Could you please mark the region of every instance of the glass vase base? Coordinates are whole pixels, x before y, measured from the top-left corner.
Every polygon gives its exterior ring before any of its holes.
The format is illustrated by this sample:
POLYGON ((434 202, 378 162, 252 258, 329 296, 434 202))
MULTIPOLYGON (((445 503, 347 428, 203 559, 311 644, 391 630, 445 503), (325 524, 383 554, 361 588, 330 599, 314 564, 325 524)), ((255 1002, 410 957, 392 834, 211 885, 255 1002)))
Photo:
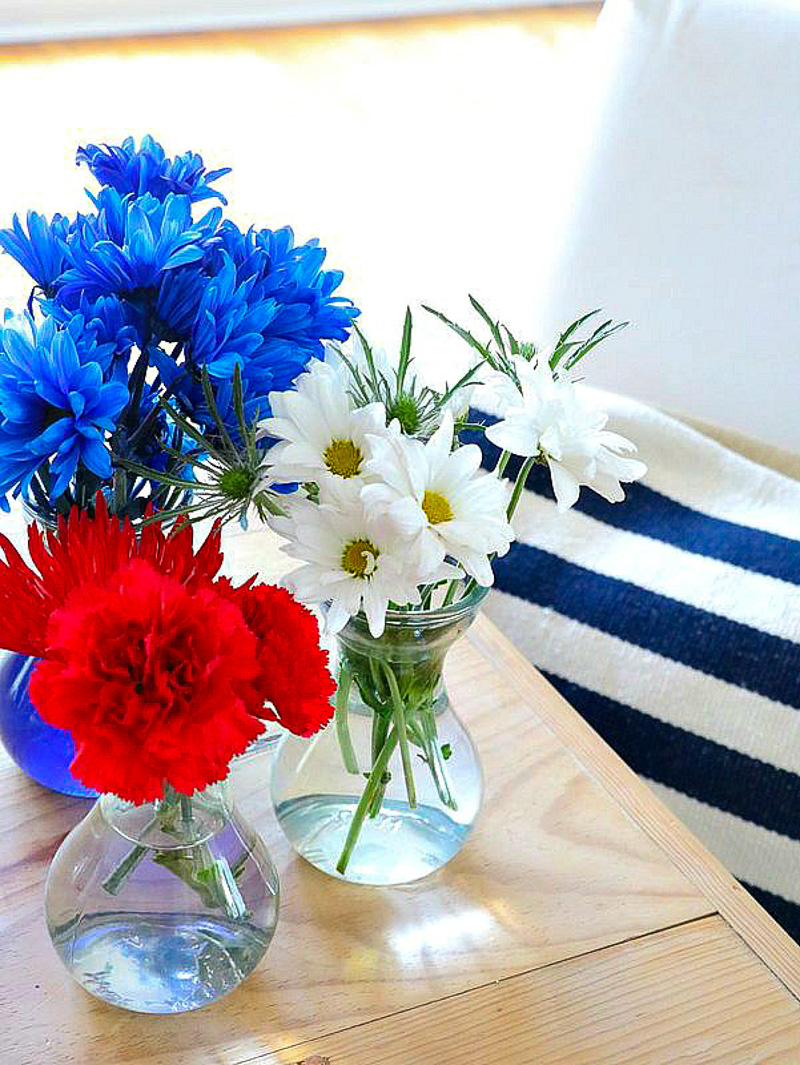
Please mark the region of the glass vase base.
POLYGON ((298 854, 322 872, 349 882, 375 886, 388 886, 409 883, 427 876, 444 866, 460 851, 467 839, 471 826, 456 822, 439 809, 424 804, 412 809, 407 802, 386 799, 377 817, 365 819, 357 843, 350 856, 343 875, 336 870, 358 802, 358 797, 319 794, 290 799, 276 806, 276 815, 284 833, 298 854))
POLYGON ((251 973, 263 956, 272 937, 255 927, 218 917, 186 915, 126 914, 84 918, 79 936, 53 934, 54 945, 71 974, 84 989, 106 1002, 132 1011, 154 1014, 182 1013, 209 1005, 235 988, 251 973))

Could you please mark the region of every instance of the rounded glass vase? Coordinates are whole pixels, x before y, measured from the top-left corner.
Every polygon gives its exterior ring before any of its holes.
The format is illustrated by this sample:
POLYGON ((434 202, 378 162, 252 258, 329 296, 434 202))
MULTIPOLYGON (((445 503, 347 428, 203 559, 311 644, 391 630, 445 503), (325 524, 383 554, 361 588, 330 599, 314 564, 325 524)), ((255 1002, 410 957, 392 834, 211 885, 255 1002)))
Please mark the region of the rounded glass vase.
POLYGON ((388 611, 383 636, 372 638, 363 615, 352 618, 338 636, 338 686, 334 721, 310 741, 288 735, 280 741, 272 770, 272 798, 279 825, 298 854, 315 867, 342 880, 369 885, 395 885, 415 881, 441 868, 462 849, 475 823, 482 800, 482 774, 478 756, 468 732, 453 709, 442 677, 446 653, 473 621, 488 590, 477 586, 468 596, 451 605, 424 611, 388 611))
POLYGON ((279 902, 278 874, 260 836, 244 821, 229 798, 226 785, 214 785, 190 797, 167 788, 163 800, 136 806, 111 795, 102 795, 87 816, 68 834, 52 861, 45 888, 45 912, 50 937, 61 960, 74 979, 91 994, 121 1008, 151 1014, 181 1013, 208 1005, 234 989, 254 970, 269 946, 276 927, 279 902))

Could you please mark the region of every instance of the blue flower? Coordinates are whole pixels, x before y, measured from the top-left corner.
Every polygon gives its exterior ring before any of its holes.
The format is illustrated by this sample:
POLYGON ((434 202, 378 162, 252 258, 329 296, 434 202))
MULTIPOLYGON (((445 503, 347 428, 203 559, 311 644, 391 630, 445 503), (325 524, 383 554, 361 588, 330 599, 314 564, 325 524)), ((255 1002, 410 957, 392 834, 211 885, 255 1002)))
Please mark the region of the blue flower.
POLYGON ((93 357, 98 361, 105 372, 107 368, 105 357, 106 352, 120 357, 120 361, 125 367, 132 348, 138 343, 138 316, 129 304, 125 304, 115 296, 99 297, 92 301, 82 295, 75 310, 65 307, 55 299, 38 301, 41 311, 65 326, 71 325, 75 341, 79 348, 82 344, 97 345, 93 357), (76 320, 81 323, 79 335, 75 327, 76 320))
POLYGON ((189 197, 169 194, 162 203, 150 194, 135 198, 131 195, 122 196, 113 189, 106 188, 97 196, 98 216, 85 218, 76 226, 66 245, 70 267, 61 275, 58 291, 59 302, 71 307, 84 296, 91 300, 101 296, 132 294, 157 289, 164 272, 202 260, 219 225, 221 210, 215 207, 196 223, 192 219, 189 197))
POLYGON ((265 229, 243 233, 229 220, 220 227, 218 256, 224 251, 231 257, 236 265, 239 280, 253 279, 251 300, 275 300, 280 308, 264 332, 264 344, 288 342, 305 352, 305 362, 312 357, 322 358, 324 340, 347 340, 353 319, 360 313, 349 299, 333 295, 343 279, 343 272, 322 270, 326 252, 314 239, 302 245, 295 245, 293 231, 289 226, 275 231, 265 229))
POLYGON ((268 392, 287 388, 313 357, 322 357, 324 339, 346 339, 353 318, 359 313, 350 301, 333 295, 342 280, 341 272, 321 270, 326 253, 314 241, 295 247, 291 229, 243 233, 232 223, 226 222, 219 228, 218 241, 205 264, 163 274, 155 314, 165 339, 179 341, 185 354, 180 364, 165 352, 151 352, 165 386, 171 388, 184 411, 212 429, 214 425, 199 383, 199 368, 205 366, 214 383, 217 403, 229 429, 235 431, 232 382, 236 365, 241 368, 246 418, 269 415, 268 392))
POLYGON ((150 136, 145 135, 138 150, 132 137, 126 138, 120 146, 90 144, 77 150, 77 164, 85 163, 101 185, 112 187, 122 195, 131 194, 138 197, 148 192, 162 201, 171 193, 188 196, 193 203, 216 197, 223 205, 228 202, 219 191, 210 187, 213 182, 230 172, 230 167, 206 172, 202 157, 190 151, 173 159, 166 157, 163 147, 150 136))
POLYGON ((48 317, 38 329, 30 316, 20 319, 7 315, 0 343, 0 493, 26 490, 36 470, 50 458, 51 496, 54 500, 66 490, 80 463, 101 479, 111 478, 112 468, 104 434, 114 431, 117 417, 129 401, 128 387, 120 381, 104 381, 102 365, 106 355, 100 353, 100 362, 93 357, 100 350, 84 337, 81 345, 76 344, 75 335, 82 333, 84 322, 77 314, 65 329, 48 317))
POLYGON ((164 341, 185 343, 189 341, 204 291, 210 280, 209 274, 200 263, 179 269, 165 272, 161 279, 155 305, 155 333, 164 341))
POLYGON ((70 231, 70 221, 59 214, 54 215, 52 221, 48 223, 46 217, 30 210, 27 215, 27 234, 15 213, 11 228, 0 230, 0 247, 18 262, 48 296, 54 295, 55 283, 65 267, 65 243, 70 231))

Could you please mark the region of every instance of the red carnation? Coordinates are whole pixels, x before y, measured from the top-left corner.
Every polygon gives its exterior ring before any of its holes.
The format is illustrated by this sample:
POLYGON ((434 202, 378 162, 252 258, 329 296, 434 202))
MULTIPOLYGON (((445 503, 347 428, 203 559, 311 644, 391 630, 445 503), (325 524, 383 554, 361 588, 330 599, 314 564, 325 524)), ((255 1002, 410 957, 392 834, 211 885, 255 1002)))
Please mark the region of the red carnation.
POLYGON ((66 605, 52 614, 48 630, 47 657, 38 664, 30 683, 30 696, 45 721, 71 732, 77 751, 71 768, 76 777, 100 791, 113 791, 134 802, 145 802, 161 797, 165 778, 178 790, 188 793, 224 778, 231 758, 242 751, 263 731, 264 723, 247 711, 236 687, 249 683, 257 672, 256 641, 235 606, 206 585, 193 592, 141 560, 133 560, 111 576, 100 589, 95 585, 75 591, 66 605))
POLYGON ((259 672, 253 683, 254 698, 271 702, 275 712, 272 716, 291 732, 303 736, 310 736, 330 720, 333 711, 329 700, 337 687, 328 667, 327 654, 320 648, 318 626, 315 617, 283 588, 263 585, 254 586, 250 582, 238 589, 231 589, 229 593, 240 609, 247 625, 258 641, 257 654, 259 672))
POLYGON ((36 525, 30 525, 28 532, 29 554, 38 573, 29 568, 6 536, 0 534, 0 544, 7 562, 0 562, 0 647, 41 658, 44 653, 47 623, 53 611, 65 603, 72 591, 91 583, 102 583, 125 563, 135 558, 150 562, 157 572, 171 576, 189 587, 216 576, 222 564, 220 527, 215 526, 201 547, 194 553, 192 528, 188 523, 166 535, 158 522, 143 526, 138 537, 129 519, 109 518, 104 498, 98 492, 95 518, 74 507, 68 519, 60 515, 57 532, 48 532, 45 538, 36 525))
POLYGON ((88 786, 140 803, 162 797, 164 781, 187 795, 225 777, 231 758, 242 752, 264 729, 263 719, 277 719, 292 732, 308 736, 326 724, 332 713, 329 699, 334 687, 313 616, 284 590, 251 583, 235 589, 226 578, 214 578, 221 564, 218 528, 194 554, 190 527, 166 536, 156 523, 146 528, 138 542, 131 526, 109 517, 100 498, 95 518, 73 513, 46 542, 35 529, 28 538, 39 573, 29 568, 3 535, 0 540, 7 562, 0 562, 0 645, 40 657, 29 686, 32 700, 46 722, 70 730, 77 749, 71 772, 88 786))

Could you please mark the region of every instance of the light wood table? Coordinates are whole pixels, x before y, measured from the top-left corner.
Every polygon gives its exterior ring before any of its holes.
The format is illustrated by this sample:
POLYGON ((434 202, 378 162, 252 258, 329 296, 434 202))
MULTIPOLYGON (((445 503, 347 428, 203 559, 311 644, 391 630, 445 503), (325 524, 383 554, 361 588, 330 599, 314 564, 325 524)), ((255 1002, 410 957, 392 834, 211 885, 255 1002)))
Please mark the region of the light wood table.
MULTIPOLYGON (((86 803, 46 792, 26 779, 4 756, 0 764, 0 1002, 3 1008, 0 1048, 1 1065, 525 1065, 673 1065, 677 1063, 800 1063, 800 950, 488 621, 480 620, 449 656, 447 676, 453 699, 477 743, 485 768, 486 800, 479 822, 467 846, 448 867, 420 883, 393 889, 354 887, 326 877, 293 855, 273 820, 267 789, 269 754, 240 762, 234 775, 240 803, 261 829, 280 871, 284 895, 276 939, 256 972, 228 998, 202 1011, 177 1017, 148 1017, 117 1010, 93 999, 68 978, 49 943, 42 914, 42 883, 60 839, 85 812, 86 803)), ((258 558, 262 572, 274 572, 274 554, 264 538, 247 535, 234 546, 235 571, 247 571, 258 558)))

